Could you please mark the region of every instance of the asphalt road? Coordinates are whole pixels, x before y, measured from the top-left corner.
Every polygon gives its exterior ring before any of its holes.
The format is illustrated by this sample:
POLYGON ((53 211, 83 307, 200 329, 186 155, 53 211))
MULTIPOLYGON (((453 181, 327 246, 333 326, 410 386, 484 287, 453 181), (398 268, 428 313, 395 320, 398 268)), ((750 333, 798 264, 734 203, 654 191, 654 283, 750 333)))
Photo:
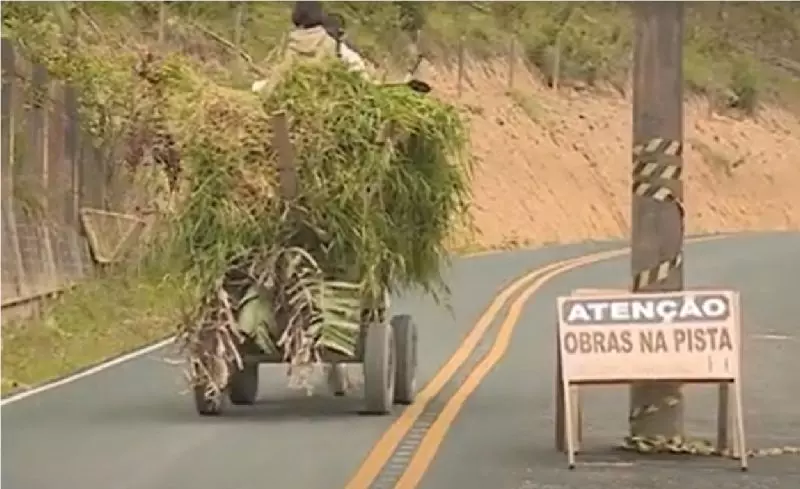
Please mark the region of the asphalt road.
MULTIPOLYGON (((796 488, 800 482, 800 456, 790 455, 752 460, 750 473, 740 474, 734 461, 705 458, 626 458, 608 449, 625 434, 627 399, 624 388, 593 389, 586 397, 586 454, 579 456, 579 469, 567 472, 565 457, 553 450, 554 297, 579 287, 621 287, 627 283, 628 259, 626 255, 567 271, 543 283, 520 312, 519 322, 505 321, 506 305, 464 365, 430 402, 384 468, 375 465, 382 457, 364 459, 396 419, 407 418, 415 406, 386 417, 359 416, 359 397, 332 398, 322 388, 317 398, 287 390, 280 366, 262 366, 261 401, 254 407, 231 408, 221 418, 199 418, 195 412, 176 368, 163 361, 166 351, 150 354, 2 408, 2 486, 14 489, 242 489, 269 487, 319 489, 359 488, 351 478, 375 468, 377 479, 361 488, 500 489, 614 488, 624 486, 638 489, 679 487, 796 488), (439 426, 456 393, 492 346, 507 322, 514 329, 507 350, 463 404, 448 431, 439 426), (431 423, 439 432, 424 450, 413 450, 431 423), (626 462, 612 466, 596 462, 626 462)), ((796 279, 800 274, 800 232, 736 236, 687 246, 687 285, 740 289, 743 303, 744 397, 749 446, 800 445, 800 308, 796 279)), ((420 386, 432 378, 463 341, 494 296, 521 274, 555 261, 618 247, 608 242, 512 252, 458 260, 451 271, 452 313, 423 298, 409 297, 395 301, 397 311, 411 312, 420 326, 420 386)), ((687 425, 693 434, 712 435, 714 394, 711 388, 688 389, 687 425)))

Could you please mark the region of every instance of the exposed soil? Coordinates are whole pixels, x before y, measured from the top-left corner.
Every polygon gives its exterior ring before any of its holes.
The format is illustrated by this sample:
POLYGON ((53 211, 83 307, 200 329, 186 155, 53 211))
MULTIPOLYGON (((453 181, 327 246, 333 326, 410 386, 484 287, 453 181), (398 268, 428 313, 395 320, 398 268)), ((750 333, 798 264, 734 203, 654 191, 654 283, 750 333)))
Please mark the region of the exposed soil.
MULTIPOLYGON (((480 247, 499 247, 573 242, 626 236, 629 229, 630 189, 631 101, 610 91, 603 95, 590 90, 562 89, 557 93, 543 85, 533 74, 518 69, 511 94, 508 89, 508 67, 503 63, 468 63, 461 98, 457 94, 457 74, 451 69, 430 67, 426 74, 442 98, 457 102, 470 113, 472 149, 476 165, 473 214, 480 236, 476 237, 480 247)), ((710 114, 706 101, 694 100, 685 105, 684 182, 688 232, 800 229, 800 117, 776 107, 764 107, 753 120, 710 114)))

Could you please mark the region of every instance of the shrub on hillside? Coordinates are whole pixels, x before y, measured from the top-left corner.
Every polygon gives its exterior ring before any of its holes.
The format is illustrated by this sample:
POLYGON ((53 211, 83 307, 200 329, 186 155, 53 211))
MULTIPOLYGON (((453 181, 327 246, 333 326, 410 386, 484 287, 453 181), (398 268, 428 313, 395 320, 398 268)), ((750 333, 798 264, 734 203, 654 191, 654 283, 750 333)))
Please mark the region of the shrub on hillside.
POLYGON ((730 85, 731 90, 734 97, 730 102, 731 108, 735 108, 743 111, 749 115, 753 115, 757 111, 759 103, 760 87, 760 83, 757 64, 745 57, 741 57, 734 62, 732 69, 730 85))

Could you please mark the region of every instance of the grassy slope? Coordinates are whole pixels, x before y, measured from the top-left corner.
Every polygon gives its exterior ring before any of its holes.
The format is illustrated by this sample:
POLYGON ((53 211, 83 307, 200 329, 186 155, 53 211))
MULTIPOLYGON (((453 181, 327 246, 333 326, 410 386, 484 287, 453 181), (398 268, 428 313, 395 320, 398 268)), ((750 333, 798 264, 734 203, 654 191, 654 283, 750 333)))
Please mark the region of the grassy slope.
POLYGON ((2 377, 2 391, 4 395, 11 391, 23 389, 79 369, 108 357, 118 355, 165 337, 173 330, 178 320, 175 291, 180 289, 171 277, 126 274, 100 278, 65 293, 48 305, 41 318, 3 328, 2 377))
MULTIPOLYGON (((507 53, 511 35, 517 39, 522 57, 547 74, 552 68, 556 39, 560 38, 563 54, 561 64, 562 77, 567 79, 623 81, 629 72, 633 20, 629 5, 618 3, 498 2, 367 3, 331 2, 330 9, 346 18, 349 36, 361 51, 377 62, 407 58, 411 30, 421 24, 420 45, 422 51, 439 59, 451 58, 460 39, 473 55, 489 57, 507 53)), ((775 96, 788 88, 787 80, 800 74, 800 7, 792 3, 760 2, 756 3, 687 3, 685 58, 685 75, 688 88, 701 92, 733 91, 739 94, 754 89, 765 95, 775 96)), ((213 40, 212 32, 229 41, 237 40, 237 3, 181 3, 169 7, 166 31, 171 45, 217 69, 221 66, 233 67, 245 80, 251 77, 240 70, 232 50, 213 40)), ((289 24, 290 3, 259 2, 248 4, 242 13, 239 31, 241 47, 262 68, 267 68, 269 53, 280 41, 289 24)), ((102 25, 135 38, 157 35, 159 20, 157 7, 140 4, 109 3, 82 7, 102 25)))
MULTIPOLYGON (((416 21, 424 20, 419 44, 423 51, 441 62, 451 60, 459 39, 473 55, 486 58, 507 53, 512 28, 523 57, 547 76, 553 64, 555 39, 560 38, 562 49, 562 83, 573 81, 592 82, 602 80, 624 85, 630 65, 632 19, 627 5, 608 3, 525 3, 517 4, 482 2, 408 4, 335 2, 330 8, 346 18, 349 35, 359 49, 379 64, 391 59, 406 64, 410 55, 407 46, 416 21)), ((5 31, 36 52, 47 54, 24 29, 13 27, 46 17, 50 27, 65 31, 76 23, 82 40, 95 48, 102 65, 130 70, 119 62, 119 50, 140 51, 142 47, 159 52, 177 51, 215 82, 246 88, 256 75, 253 70, 267 71, 270 52, 280 41, 288 25, 290 4, 273 2, 249 3, 243 11, 236 3, 176 3, 168 5, 162 22, 158 3, 101 3, 45 4, 21 3, 3 5, 5 31), (240 51, 248 54, 252 63, 235 54, 240 51), (159 43, 159 31, 163 29, 164 37, 159 43)), ((3 393, 45 380, 169 334, 176 320, 173 280, 161 266, 154 271, 105 278, 63 295, 49 306, 42 318, 3 331, 3 393)), ((685 75, 689 89, 712 95, 721 95, 749 106, 760 97, 798 99, 789 91, 791 76, 800 73, 800 7, 789 3, 761 3, 741 4, 692 4, 688 6, 687 42, 685 46, 685 75)), ((97 75, 91 72, 82 74, 85 80, 97 75)))

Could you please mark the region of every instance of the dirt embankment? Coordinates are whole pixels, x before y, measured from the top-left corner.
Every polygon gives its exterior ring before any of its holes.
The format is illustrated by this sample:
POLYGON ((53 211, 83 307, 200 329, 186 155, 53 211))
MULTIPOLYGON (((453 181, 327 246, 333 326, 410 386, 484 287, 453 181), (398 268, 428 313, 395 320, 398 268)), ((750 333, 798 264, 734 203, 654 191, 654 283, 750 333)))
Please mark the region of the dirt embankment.
MULTIPOLYGON (((476 162, 473 215, 480 234, 478 246, 485 247, 563 243, 626 236, 629 230, 630 190, 631 101, 618 95, 601 95, 585 91, 563 90, 556 94, 528 73, 517 73, 511 94, 507 87, 507 67, 503 64, 473 64, 469 66, 461 98, 457 97, 457 76, 451 69, 433 68, 425 74, 432 79, 440 96, 465 106, 471 115, 471 143, 476 162)), ((688 232, 800 229, 800 117, 775 107, 763 108, 755 119, 737 119, 710 114, 705 101, 692 101, 685 106, 685 127, 684 177, 688 232)))

